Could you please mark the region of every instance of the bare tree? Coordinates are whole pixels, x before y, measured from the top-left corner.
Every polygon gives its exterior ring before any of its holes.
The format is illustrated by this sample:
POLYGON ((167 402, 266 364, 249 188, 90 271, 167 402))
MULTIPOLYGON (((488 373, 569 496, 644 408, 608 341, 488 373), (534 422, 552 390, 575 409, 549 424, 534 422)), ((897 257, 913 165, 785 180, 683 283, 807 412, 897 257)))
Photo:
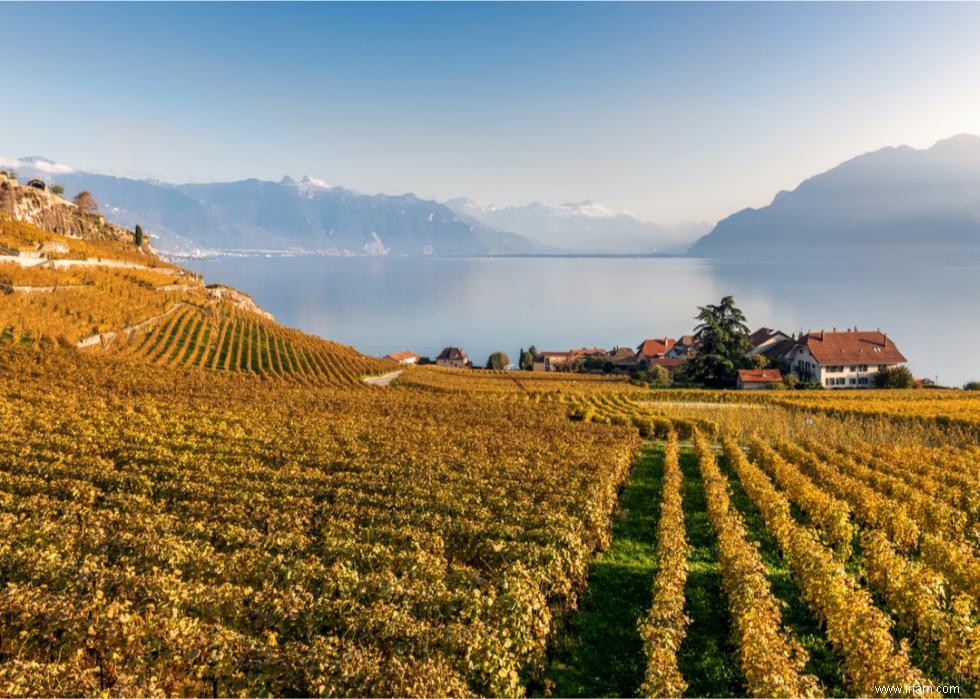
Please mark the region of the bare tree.
POLYGON ((87 214, 95 213, 98 209, 98 205, 95 199, 91 193, 87 191, 81 191, 74 199, 74 203, 82 213, 87 214))

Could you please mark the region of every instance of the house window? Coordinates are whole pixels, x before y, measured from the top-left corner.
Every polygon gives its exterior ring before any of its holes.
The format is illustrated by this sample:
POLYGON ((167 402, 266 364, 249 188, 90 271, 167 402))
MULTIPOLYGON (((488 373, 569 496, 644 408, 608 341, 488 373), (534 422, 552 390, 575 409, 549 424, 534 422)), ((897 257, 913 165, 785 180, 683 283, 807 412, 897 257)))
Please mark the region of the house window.
POLYGON ((858 384, 861 385, 867 385, 868 383, 868 378, 866 377, 862 377, 858 379, 858 384))
POLYGON ((849 384, 851 385, 855 385, 856 383, 856 379, 852 377, 853 378, 848 379, 849 384))
POLYGON ((867 372, 868 370, 868 365, 862 365, 859 367, 859 371, 863 372, 867 372))

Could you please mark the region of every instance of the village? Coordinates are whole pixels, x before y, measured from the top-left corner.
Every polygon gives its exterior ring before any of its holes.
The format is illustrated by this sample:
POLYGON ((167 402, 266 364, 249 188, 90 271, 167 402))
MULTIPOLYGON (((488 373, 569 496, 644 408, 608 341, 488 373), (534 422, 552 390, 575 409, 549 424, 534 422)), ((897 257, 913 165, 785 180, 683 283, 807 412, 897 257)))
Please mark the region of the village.
MULTIPOLYGON (((790 333, 762 326, 746 337, 743 367, 735 369, 734 388, 745 390, 796 388, 856 389, 883 387, 911 387, 912 375, 905 366, 906 359, 891 338, 882 330, 837 329, 790 333)), ((701 350, 701 342, 696 334, 645 339, 634 348, 621 346, 610 349, 595 347, 557 351, 521 350, 518 365, 511 364, 506 354, 499 352, 491 356, 487 369, 620 375, 646 382, 653 386, 694 385, 686 373, 687 363, 701 350)), ((406 350, 386 355, 384 359, 404 365, 431 364, 442 367, 461 369, 477 369, 464 350, 458 347, 446 347, 434 360, 406 350)))

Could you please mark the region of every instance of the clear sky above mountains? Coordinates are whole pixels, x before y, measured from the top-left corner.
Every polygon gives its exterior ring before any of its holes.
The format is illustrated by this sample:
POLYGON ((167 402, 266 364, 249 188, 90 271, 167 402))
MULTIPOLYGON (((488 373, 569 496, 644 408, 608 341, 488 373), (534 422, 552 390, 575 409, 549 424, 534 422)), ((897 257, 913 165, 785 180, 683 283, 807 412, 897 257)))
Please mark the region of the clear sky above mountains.
POLYGON ((485 204, 592 199, 663 222, 718 219, 741 208, 766 204, 774 193, 861 152, 903 143, 922 148, 960 131, 980 132, 980 4, 688 4, 684 5, 504 4, 211 4, 0 4, 5 52, 3 107, 0 111, 0 156, 44 155, 86 170, 175 181, 207 181, 310 174, 365 192, 405 192, 441 199, 467 195, 485 204))

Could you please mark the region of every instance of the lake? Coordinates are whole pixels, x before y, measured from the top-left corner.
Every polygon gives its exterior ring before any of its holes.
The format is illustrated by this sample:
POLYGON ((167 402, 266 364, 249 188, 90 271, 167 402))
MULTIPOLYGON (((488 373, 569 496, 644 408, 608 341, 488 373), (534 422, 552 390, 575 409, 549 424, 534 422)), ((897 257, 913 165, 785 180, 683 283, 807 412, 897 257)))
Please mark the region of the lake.
POLYGON ((771 326, 787 332, 852 327, 884 330, 898 344, 915 374, 955 386, 980 377, 980 264, 873 265, 848 263, 755 263, 682 258, 605 258, 569 257, 461 258, 329 257, 299 256, 295 257, 222 257, 185 262, 186 266, 205 275, 207 283, 226 283, 247 292, 284 324, 379 355, 407 348, 431 358, 447 345, 461 346, 475 363, 483 363, 492 351, 503 350, 516 363, 519 349, 534 344, 540 350, 560 351, 583 346, 637 346, 644 338, 690 334, 698 307, 732 294, 753 328, 771 326))

